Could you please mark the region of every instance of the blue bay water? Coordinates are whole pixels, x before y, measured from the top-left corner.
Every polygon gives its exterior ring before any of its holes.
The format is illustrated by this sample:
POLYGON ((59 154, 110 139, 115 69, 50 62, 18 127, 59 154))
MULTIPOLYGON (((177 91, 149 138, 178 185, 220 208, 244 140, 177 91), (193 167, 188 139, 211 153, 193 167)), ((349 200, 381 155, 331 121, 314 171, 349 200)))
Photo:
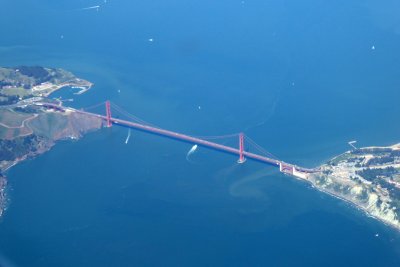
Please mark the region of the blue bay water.
MULTIPOLYGON (((99 3, 95 1, 21 1, 3 1, 0 20, 10 26, 0 28, 0 65, 36 64, 64 68, 96 84, 90 92, 75 98, 71 105, 78 107, 90 106, 108 99, 141 118, 171 130, 198 135, 217 135, 243 131, 272 153, 289 162, 312 167, 348 149, 346 142, 355 139, 362 145, 385 145, 399 142, 400 124, 396 123, 400 112, 399 69, 399 28, 396 18, 390 17, 391 1, 360 1, 329 3, 318 1, 195 1, 107 1, 98 11, 78 9, 99 3)), ((8 173, 10 206, 0 224, 0 253, 18 266, 357 266, 398 266, 400 258, 400 241, 398 232, 368 217, 349 205, 317 191, 306 184, 280 174, 270 167, 251 162, 238 166, 234 157, 203 149, 194 154, 191 164, 184 159, 191 145, 133 131, 129 144, 124 144, 128 129, 115 127, 88 134, 77 142, 61 141, 50 152, 16 166, 8 173)), ((66 89, 56 95, 72 96, 66 89)))

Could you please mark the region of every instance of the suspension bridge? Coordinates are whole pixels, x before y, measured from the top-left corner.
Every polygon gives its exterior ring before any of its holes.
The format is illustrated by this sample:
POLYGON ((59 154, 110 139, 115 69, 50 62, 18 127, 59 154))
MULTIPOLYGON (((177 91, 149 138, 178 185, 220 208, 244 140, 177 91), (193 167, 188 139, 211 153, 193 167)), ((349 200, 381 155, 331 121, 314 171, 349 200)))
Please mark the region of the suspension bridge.
POLYGON ((114 125, 118 125, 174 139, 224 152, 238 156, 237 163, 242 164, 248 159, 254 160, 278 167, 281 172, 287 174, 295 176, 306 180, 309 174, 319 171, 316 169, 310 169, 294 165, 280 160, 257 144, 250 138, 241 133, 222 136, 216 136, 198 137, 184 134, 164 129, 153 125, 125 111, 116 105, 108 101, 105 102, 94 106, 91 108, 104 105, 105 115, 91 112, 86 109, 76 109, 58 104, 51 103, 37 102, 34 104, 45 108, 62 112, 70 111, 89 116, 100 118, 106 127, 111 127, 114 125), (228 146, 223 144, 220 144, 206 139, 210 139, 214 140, 223 137, 233 137, 237 138, 237 147, 228 146), (112 116, 112 108, 120 114, 124 114, 129 119, 123 119, 112 116), (248 144, 252 146, 256 152, 251 152, 245 149, 245 144, 248 144))

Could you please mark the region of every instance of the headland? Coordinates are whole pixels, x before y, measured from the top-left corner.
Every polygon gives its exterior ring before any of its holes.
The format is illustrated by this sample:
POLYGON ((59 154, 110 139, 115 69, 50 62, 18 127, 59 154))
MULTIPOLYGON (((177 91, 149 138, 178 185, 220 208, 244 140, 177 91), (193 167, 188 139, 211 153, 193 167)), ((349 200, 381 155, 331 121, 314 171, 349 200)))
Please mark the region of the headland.
POLYGON ((7 181, 4 173, 11 167, 24 160, 32 158, 49 150, 58 140, 69 139, 79 139, 85 133, 102 127, 102 122, 100 119, 72 112, 58 112, 54 110, 46 110, 32 104, 38 101, 44 101, 57 102, 48 98, 50 94, 64 87, 77 87, 81 89, 79 93, 85 92, 91 88, 93 84, 91 82, 78 78, 71 73, 62 69, 45 68, 37 66, 32 67, 28 66, 20 66, 11 68, 0 68, 0 216, 6 207, 6 189, 7 181))

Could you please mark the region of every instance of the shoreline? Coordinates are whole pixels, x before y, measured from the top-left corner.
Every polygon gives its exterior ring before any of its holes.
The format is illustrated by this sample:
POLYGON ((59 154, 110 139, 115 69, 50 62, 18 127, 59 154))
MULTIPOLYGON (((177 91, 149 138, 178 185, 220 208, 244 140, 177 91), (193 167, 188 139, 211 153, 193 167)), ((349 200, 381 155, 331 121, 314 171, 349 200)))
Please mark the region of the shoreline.
POLYGON ((331 191, 322 187, 320 187, 307 178, 304 178, 290 174, 286 173, 282 173, 295 179, 301 181, 308 183, 313 188, 319 192, 323 193, 342 201, 348 204, 354 208, 361 212, 368 217, 372 218, 398 231, 400 231, 400 226, 394 224, 375 215, 371 214, 369 210, 366 208, 353 201, 331 191))
POLYGON ((60 129, 60 135, 56 135, 48 138, 43 138, 39 139, 35 145, 34 149, 29 148, 25 150, 23 154, 17 157, 12 160, 2 160, 0 167, 0 214, 4 214, 4 209, 6 208, 7 202, 6 186, 7 184, 7 173, 11 168, 24 161, 35 158, 49 151, 57 142, 62 140, 79 139, 85 134, 92 131, 97 130, 102 128, 102 123, 101 119, 95 118, 88 118, 83 115, 80 115, 74 112, 67 114, 65 120, 68 120, 67 127, 60 129), (75 122, 81 119, 86 119, 86 123, 82 125, 81 123, 74 125, 75 122))
MULTIPOLYGON (((387 211, 380 206, 375 206, 375 210, 373 206, 376 203, 364 203, 361 201, 354 200, 346 197, 346 194, 339 192, 338 193, 334 192, 334 189, 321 187, 321 186, 316 184, 311 180, 307 180, 316 190, 334 197, 347 203, 354 207, 358 210, 363 212, 365 215, 378 221, 399 231, 400 231, 400 223, 397 217, 394 217, 393 219, 385 217, 387 211), (376 212, 378 214, 372 214, 376 212), (382 212, 382 214, 379 213, 382 212)), ((385 146, 370 146, 357 148, 357 150, 364 150, 368 151, 389 149, 396 150, 400 150, 400 143, 394 143, 396 144, 385 146)), ((325 166, 330 167, 330 162, 332 162, 344 155, 348 154, 352 152, 352 150, 348 150, 338 155, 333 157, 318 167, 323 167, 325 166)), ((326 175, 329 177, 329 174, 326 175)))
MULTIPOLYGON (((22 78, 30 80, 28 95, 18 95, 18 90, 14 94, 20 98, 17 105, 9 105, 9 108, 18 107, 18 104, 28 106, 35 102, 46 98, 50 98, 50 95, 66 87, 75 88, 80 89, 73 94, 80 95, 91 89, 94 83, 77 77, 72 73, 62 69, 52 69, 40 67, 35 68, 40 68, 52 77, 41 83, 39 79, 26 77, 25 73, 17 73, 13 75, 10 74, 9 68, 2 68, 5 72, 5 77, 11 81, 9 87, 5 88, 11 90, 16 88, 19 89, 22 78)), ((73 116, 65 119, 67 122, 66 127, 58 129, 60 135, 54 135, 41 139, 31 147, 22 145, 19 153, 15 154, 11 157, 5 157, 1 159, 0 164, 0 216, 4 213, 7 203, 6 189, 7 185, 7 172, 13 167, 26 160, 34 158, 50 150, 59 139, 66 139, 71 136, 78 137, 92 129, 101 128, 94 120, 89 120, 87 125, 79 123, 73 124, 74 119, 73 116)), ((13 134, 11 140, 21 137, 24 138, 29 135, 38 136, 29 126, 28 128, 32 131, 26 135, 21 135, 13 134)), ((14 128, 3 124, 0 126, 10 129, 14 128)), ((35 115, 31 119, 36 118, 41 111, 37 111, 35 115)), ((20 128, 25 127, 25 119, 22 123, 20 128)), ((44 122, 44 127, 51 127, 44 122)), ((24 67, 29 70, 30 67, 24 67)))
POLYGON ((63 84, 53 85, 56 87, 51 90, 43 95, 44 97, 48 97, 55 92, 62 89, 66 87, 76 88, 81 90, 73 94, 78 95, 80 95, 90 90, 94 84, 90 82, 85 80, 78 79, 76 80, 70 81, 62 83, 63 84), (78 83, 80 82, 84 84, 77 84, 77 81, 78 83))
POLYGON ((4 176, 0 175, 0 220, 3 214, 4 210, 6 210, 7 201, 6 200, 6 195, 7 181, 6 176, 4 176))
POLYGON ((316 186, 310 182, 315 189, 321 192, 331 196, 345 202, 345 203, 349 204, 353 207, 360 211, 365 215, 368 217, 372 218, 398 231, 400 231, 400 227, 395 225, 372 214, 364 207, 352 201, 334 193, 324 189, 316 186))
MULTIPOLYGON (((366 207, 364 207, 356 202, 344 197, 344 196, 335 193, 328 189, 326 189, 317 185, 307 177, 305 178, 291 174, 283 173, 290 177, 300 181, 305 182, 313 188, 319 192, 323 193, 342 201, 350 205, 354 208, 361 212, 368 217, 372 218, 390 227, 400 231, 400 227, 371 213, 366 207)), ((4 205, 6 197, 7 177, 5 174, 6 172, 19 163, 31 158, 34 158, 50 150, 54 144, 54 143, 48 147, 48 148, 30 155, 29 153, 15 160, 9 165, 5 169, 1 170, 0 181, 0 219, 6 207, 1 205, 4 205)), ((333 159, 343 154, 338 155, 331 159, 333 159)), ((386 147, 378 147, 381 148, 388 148, 386 147)))
MULTIPOLYGON (((400 232, 400 225, 394 223, 389 220, 380 217, 372 213, 368 208, 361 204, 351 199, 347 198, 343 194, 337 193, 330 189, 327 189, 318 185, 314 183, 314 181, 310 179, 310 174, 306 176, 306 178, 289 173, 283 173, 289 176, 298 180, 303 181, 309 184, 316 190, 322 193, 343 201, 348 204, 360 211, 368 217, 372 218, 400 232)), ((388 146, 372 146, 357 148, 360 149, 387 149, 400 150, 400 143, 396 143, 396 144, 388 146)), ((328 164, 328 162, 332 161, 346 154, 351 152, 351 149, 333 157, 324 163, 318 166, 318 169, 328 164)))

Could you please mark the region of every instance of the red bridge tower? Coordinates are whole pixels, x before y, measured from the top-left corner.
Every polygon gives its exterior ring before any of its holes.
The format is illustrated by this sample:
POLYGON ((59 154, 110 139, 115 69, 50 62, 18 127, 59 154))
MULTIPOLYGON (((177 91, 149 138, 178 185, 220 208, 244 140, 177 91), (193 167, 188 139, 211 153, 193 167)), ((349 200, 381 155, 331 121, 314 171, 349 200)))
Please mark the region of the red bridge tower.
POLYGON ((110 103, 107 99, 106 104, 106 113, 107 123, 107 127, 111 127, 112 125, 111 118, 111 114, 110 103))
POLYGON ((246 160, 244 156, 244 135, 245 134, 241 133, 239 135, 239 158, 238 163, 240 163, 240 164, 245 162, 246 160))

